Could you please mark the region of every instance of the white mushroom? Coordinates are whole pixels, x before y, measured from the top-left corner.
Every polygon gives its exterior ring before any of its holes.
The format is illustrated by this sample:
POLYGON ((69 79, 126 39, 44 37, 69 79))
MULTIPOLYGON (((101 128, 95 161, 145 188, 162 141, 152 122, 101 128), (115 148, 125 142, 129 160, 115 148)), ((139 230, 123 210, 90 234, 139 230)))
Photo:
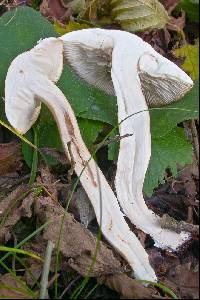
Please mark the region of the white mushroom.
POLYGON ((118 106, 118 120, 120 124, 120 135, 132 134, 132 136, 121 140, 117 166, 117 170, 115 182, 118 199, 123 210, 126 215, 138 228, 151 235, 155 242, 155 246, 176 250, 185 240, 189 238, 188 234, 183 232, 180 234, 161 228, 160 223, 160 218, 148 209, 144 201, 142 192, 145 175, 148 166, 151 153, 150 117, 148 111, 148 105, 163 105, 179 99, 194 85, 189 76, 173 63, 156 52, 151 46, 135 35, 122 31, 98 29, 86 29, 73 32, 63 35, 60 39, 64 41, 64 56, 66 60, 79 75, 81 77, 89 83, 111 94, 116 94, 118 106), (128 116, 141 111, 144 111, 129 118, 128 116))
POLYGON ((12 126, 23 135, 29 129, 36 120, 39 114, 41 101, 51 110, 57 123, 64 148, 69 159, 72 159, 68 147, 68 143, 70 143, 74 161, 76 174, 80 175, 84 167, 85 169, 80 180, 94 207, 97 219, 101 227, 102 232, 108 240, 124 257, 129 263, 133 270, 137 278, 155 281, 157 280, 155 273, 149 263, 148 256, 144 249, 136 237, 130 230, 124 218, 114 194, 104 176, 93 159, 89 160, 91 156, 82 139, 74 113, 69 103, 63 94, 54 83, 59 79, 63 65, 63 41, 53 38, 43 39, 36 47, 27 52, 23 53, 13 60, 8 71, 5 84, 5 108, 7 117, 12 126))

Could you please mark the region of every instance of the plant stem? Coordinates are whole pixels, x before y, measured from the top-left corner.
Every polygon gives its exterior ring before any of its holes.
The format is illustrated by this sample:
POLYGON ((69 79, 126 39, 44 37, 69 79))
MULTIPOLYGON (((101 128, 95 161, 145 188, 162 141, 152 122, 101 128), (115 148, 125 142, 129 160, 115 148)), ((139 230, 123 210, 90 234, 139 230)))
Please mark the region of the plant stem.
POLYGON ((52 241, 48 241, 45 257, 45 261, 44 263, 42 276, 41 281, 41 286, 39 299, 47 299, 47 295, 48 279, 50 267, 51 260, 53 248, 54 248, 54 245, 52 241))

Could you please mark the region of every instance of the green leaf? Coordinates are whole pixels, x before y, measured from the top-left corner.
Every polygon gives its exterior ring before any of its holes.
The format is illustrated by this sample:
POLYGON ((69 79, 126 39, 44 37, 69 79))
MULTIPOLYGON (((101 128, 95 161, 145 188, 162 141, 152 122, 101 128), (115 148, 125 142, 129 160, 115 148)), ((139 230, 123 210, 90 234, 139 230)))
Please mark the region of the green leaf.
POLYGON ((175 56, 179 58, 180 57, 186 58, 185 59, 183 65, 182 63, 182 68, 187 72, 189 73, 193 80, 197 80, 199 77, 199 40, 196 40, 194 45, 186 44, 181 48, 175 50, 175 56))
POLYGON ((153 110, 150 112, 151 118, 151 132, 153 137, 159 137, 164 135, 170 131, 179 123, 183 121, 188 120, 193 118, 196 119, 198 118, 199 102, 199 81, 196 81, 194 86, 192 90, 183 97, 180 101, 176 102, 157 110, 153 110))
POLYGON ((74 0, 69 3, 69 7, 72 9, 73 15, 77 15, 78 14, 84 9, 86 5, 86 1, 84 0, 74 0))
POLYGON ((191 144, 186 140, 184 130, 181 128, 174 128, 171 132, 165 135, 160 138, 152 138, 152 154, 149 167, 146 176, 144 184, 144 193, 149 196, 152 194, 154 188, 158 186, 158 184, 163 182, 164 174, 166 168, 170 168, 172 172, 173 176, 175 176, 177 172, 177 162, 182 165, 188 164, 192 162, 193 149, 191 144))
MULTIPOLYGON (((108 145, 108 159, 111 160, 117 160, 118 155, 119 151, 119 142, 113 142, 109 144, 108 145)), ((119 135, 119 131, 117 130, 116 130, 112 133, 114 134, 110 136, 110 138, 115 137, 113 136, 119 135)))
POLYGON ((179 5, 177 6, 176 10, 181 10, 181 9, 185 11, 186 13, 186 17, 187 15, 189 19, 194 22, 199 22, 199 0, 181 0, 179 5))
POLYGON ((85 137, 84 141, 87 147, 90 148, 90 147, 96 139, 98 135, 102 130, 104 126, 104 123, 98 121, 94 121, 87 119, 79 118, 78 121, 79 126, 80 130, 82 136, 85 137))
POLYGON ((63 35, 72 31, 74 31, 84 29, 90 28, 90 26, 86 24, 81 24, 77 22, 73 21, 69 21, 69 23, 64 27, 60 25, 61 24, 56 21, 55 21, 54 25, 54 29, 58 34, 63 35))
POLYGON ((166 24, 169 20, 169 17, 165 9, 161 3, 157 0, 111 0, 112 11, 112 15, 115 21, 121 24, 122 28, 128 31, 136 32, 137 31, 143 31, 149 29, 159 29, 164 28, 166 24))

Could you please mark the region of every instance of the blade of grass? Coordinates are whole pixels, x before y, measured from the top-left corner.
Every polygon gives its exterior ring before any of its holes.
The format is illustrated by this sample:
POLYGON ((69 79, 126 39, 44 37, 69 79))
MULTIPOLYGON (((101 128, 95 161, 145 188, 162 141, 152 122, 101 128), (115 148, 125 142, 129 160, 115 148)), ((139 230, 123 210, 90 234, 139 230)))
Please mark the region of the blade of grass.
POLYGON ((24 250, 13 248, 4 246, 0 246, 0 252, 8 252, 20 254, 29 256, 35 259, 40 260, 42 261, 43 259, 37 255, 31 252, 24 250))
MULTIPOLYGON (((50 220, 48 221, 41 226, 28 236, 18 244, 17 244, 15 248, 17 249, 24 245, 27 242, 31 239, 38 234, 52 222, 50 220)), ((0 264, 1 263, 13 253, 9 252, 3 256, 0 260, 0 264)))
POLYGON ((43 269, 41 281, 40 286, 41 284, 40 294, 39 299, 47 299, 47 295, 48 279, 50 267, 51 260, 53 248, 54 248, 54 243, 53 245, 52 241, 48 241, 47 247, 46 250, 45 259, 43 269))
POLYGON ((85 297, 85 299, 88 299, 93 293, 99 285, 99 283, 97 283, 88 293, 85 297))
POLYGON ((38 288, 40 288, 40 284, 37 279, 37 277, 36 279, 34 275, 29 269, 29 267, 27 267, 23 260, 16 255, 15 257, 17 262, 18 261, 21 265, 22 265, 33 281, 33 283, 34 281, 33 286, 36 285, 37 285, 38 288))
POLYGON ((38 132, 37 127, 33 127, 34 137, 34 145, 36 146, 36 150, 34 147, 33 153, 33 157, 31 170, 31 174, 29 180, 29 185, 32 185, 35 181, 36 176, 37 174, 38 158, 38 132))
MULTIPOLYGON (((5 289, 12 290, 18 292, 22 292, 22 293, 26 292, 26 290, 19 288, 14 287, 6 284, 0 284, 0 291, 1 293, 1 289, 5 289)), ((1 298, 1 294, 0 296, 1 298)))
POLYGON ((10 273, 13 278, 22 286, 33 299, 35 298, 35 293, 20 279, 14 274, 16 273, 13 273, 11 269, 6 266, 6 264, 4 264, 4 263, 0 261, 0 265, 9 273, 10 273))
POLYGON ((40 149, 38 148, 26 138, 15 130, 15 129, 10 126, 1 120, 0 121, 0 125, 1 125, 10 131, 18 137, 24 142, 34 149, 39 152, 44 161, 47 166, 48 164, 46 158, 40 149))
POLYGON ((0 125, 1 125, 10 131, 18 137, 23 141, 33 148, 37 150, 38 150, 36 146, 33 144, 27 139, 22 135, 19 133, 13 128, 1 120, 0 121, 0 125))
POLYGON ((161 282, 157 282, 157 283, 145 280, 138 280, 138 282, 145 283, 149 284, 162 290, 165 294, 169 295, 172 299, 178 299, 177 295, 169 288, 161 282))

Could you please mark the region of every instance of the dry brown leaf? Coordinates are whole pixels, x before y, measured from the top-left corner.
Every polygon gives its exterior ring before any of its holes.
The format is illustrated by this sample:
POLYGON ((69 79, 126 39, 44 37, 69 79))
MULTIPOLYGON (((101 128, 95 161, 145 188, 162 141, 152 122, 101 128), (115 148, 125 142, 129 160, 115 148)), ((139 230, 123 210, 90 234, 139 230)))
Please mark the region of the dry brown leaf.
POLYGON ((16 142, 9 142, 11 143, 0 144, 0 175, 2 175, 6 174, 10 172, 13 172, 17 170, 21 167, 22 163, 22 159, 21 148, 20 144, 16 142))
MULTIPOLYGON (((8 273, 1 276, 0 277, 0 298, 9 299, 33 299, 33 296, 24 288, 25 284, 23 281, 23 286, 9 273, 8 273)), ((20 279, 22 282, 22 278, 20 277, 17 278, 20 279)))
MULTIPOLYGON (((123 295, 123 298, 130 299, 151 299, 155 298, 155 290, 152 288, 147 288, 137 281, 129 277, 125 274, 114 274, 116 275, 108 276, 103 279, 103 278, 99 281, 101 282, 103 281, 108 287, 116 291, 121 295, 123 295)), ((158 299, 162 299, 161 295, 158 299)))
MULTIPOLYGON (((75 220, 71 214, 66 213, 63 229, 62 237, 60 246, 60 250, 64 257, 67 258, 67 262, 70 267, 75 270, 80 274, 84 276, 87 272, 88 268, 92 263, 96 247, 96 240, 94 236, 82 225, 75 220)), ((59 235, 61 220, 64 213, 64 209, 56 203, 49 197, 41 197, 37 199, 36 206, 36 213, 39 219, 43 223, 48 220, 52 220, 52 223, 44 231, 43 238, 46 240, 51 240, 55 245, 59 235)), ((120 272, 124 270, 118 258, 114 256, 112 250, 107 247, 103 242, 100 242, 100 246, 98 252, 95 264, 91 272, 90 277, 98 277, 103 275, 112 274, 120 272)))
POLYGON ((167 24, 167 28, 170 30, 172 30, 179 31, 184 29, 185 25, 185 19, 186 15, 184 11, 182 11, 180 17, 176 18, 172 17, 171 18, 170 22, 167 24))
POLYGON ((30 207, 32 204, 34 200, 34 196, 31 192, 28 196, 27 194, 29 190, 27 186, 23 185, 22 185, 17 188, 11 193, 10 192, 9 196, 0 201, 0 242, 4 243, 10 239, 10 231, 13 226, 19 221, 22 216, 25 216, 30 217, 31 215, 30 207))
POLYGON ((45 187, 48 192, 52 197, 56 202, 57 200, 57 190, 55 185, 54 184, 56 181, 55 177, 53 175, 50 171, 48 166, 41 163, 39 167, 40 175, 41 176, 37 177, 37 182, 45 187))
POLYGON ((40 6, 40 12, 46 17, 54 20, 55 19, 61 22, 64 20, 68 19, 72 13, 72 12, 69 6, 69 8, 64 7, 61 3, 61 1, 49 0, 43 0, 40 6))
POLYGON ((49 155, 56 159, 57 161, 63 165, 70 164, 70 162, 66 155, 65 154, 65 153, 55 149, 51 148, 41 148, 42 153, 46 154, 44 155, 49 155))
MULTIPOLYGON (((124 274, 125 269, 120 262, 121 258, 114 254, 112 250, 102 242, 100 242, 100 246, 98 250, 95 264, 89 276, 99 278, 100 282, 104 281, 107 286, 116 291, 125 297, 131 299, 145 299, 154 298, 155 293, 155 289, 151 288, 146 288, 135 280, 124 274)), ((96 246, 96 238, 91 234, 92 233, 75 220, 71 214, 66 213, 60 247, 60 251, 66 260, 68 266, 83 276, 87 274, 88 267, 92 264, 96 246)), ((49 197, 41 197, 37 199, 36 212, 39 220, 43 223, 48 220, 53 221, 44 231, 43 237, 46 241, 51 240, 55 245, 59 235, 61 220, 64 213, 64 209, 56 203, 49 197)), ((126 266, 126 271, 128 270, 126 266)))
POLYGON ((90 202, 86 193, 82 188, 79 188, 75 194, 75 204, 81 223, 85 225, 87 227, 92 220, 96 218, 95 213, 93 207, 90 202))
POLYGON ((179 4, 180 0, 162 0, 161 2, 164 6, 166 10, 167 10, 170 15, 171 13, 178 4, 179 4))
POLYGON ((172 269, 169 274, 168 279, 172 282, 179 288, 181 297, 183 299, 199 299, 199 272, 193 272, 191 269, 191 263, 187 263, 182 265, 177 265, 173 271, 172 269))

